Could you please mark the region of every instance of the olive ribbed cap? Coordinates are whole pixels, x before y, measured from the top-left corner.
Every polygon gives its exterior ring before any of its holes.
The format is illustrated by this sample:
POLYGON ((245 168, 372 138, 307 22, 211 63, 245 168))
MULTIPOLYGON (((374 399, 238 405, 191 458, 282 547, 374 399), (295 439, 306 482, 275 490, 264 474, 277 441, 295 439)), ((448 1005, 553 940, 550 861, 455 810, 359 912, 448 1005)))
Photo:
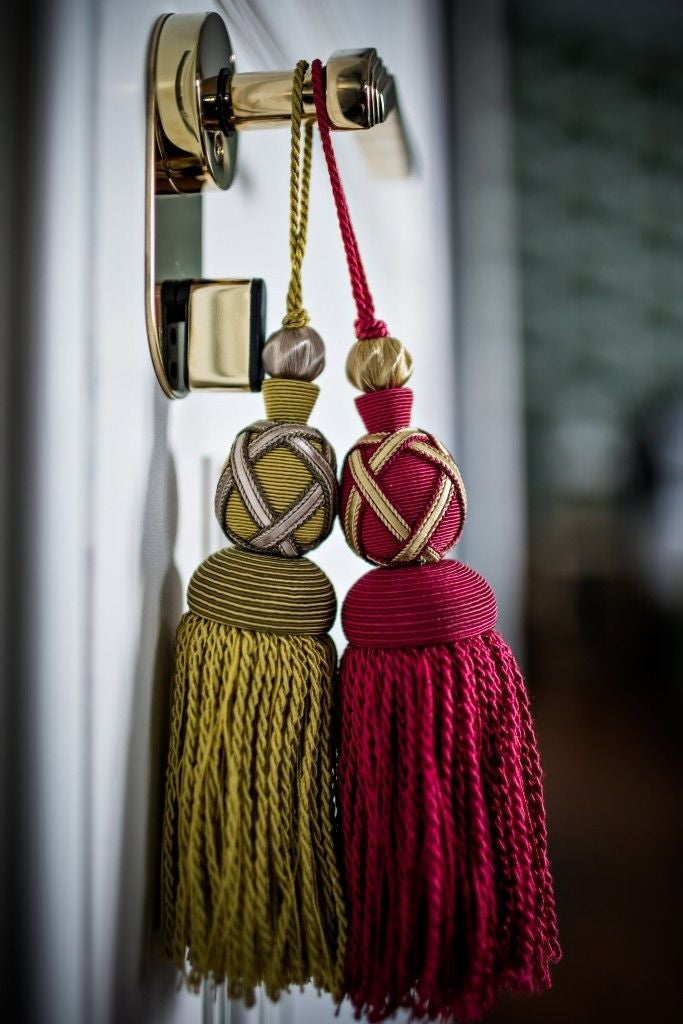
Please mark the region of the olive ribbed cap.
POLYGON ((283 634, 322 635, 332 627, 336 613, 336 598, 331 582, 320 568, 306 558, 286 559, 259 554, 228 547, 210 556, 195 571, 188 587, 188 603, 190 611, 213 621, 248 630, 283 634))

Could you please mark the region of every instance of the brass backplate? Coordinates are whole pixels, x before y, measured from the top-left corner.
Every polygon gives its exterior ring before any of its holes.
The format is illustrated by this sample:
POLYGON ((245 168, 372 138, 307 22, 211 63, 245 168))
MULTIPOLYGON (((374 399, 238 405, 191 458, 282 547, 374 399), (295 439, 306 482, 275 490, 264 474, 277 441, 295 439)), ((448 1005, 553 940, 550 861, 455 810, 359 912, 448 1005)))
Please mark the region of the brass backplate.
POLYGON ((206 101, 205 90, 215 94, 212 84, 220 79, 228 90, 235 63, 227 30, 223 21, 217 13, 172 15, 164 18, 158 34, 155 59, 154 91, 156 112, 155 123, 157 193, 172 191, 185 193, 200 190, 207 182, 224 190, 230 186, 235 172, 237 152, 237 135, 235 131, 225 132, 217 120, 205 114, 206 101))
POLYGON ((206 82, 221 74, 232 74, 234 59, 228 33, 222 20, 216 13, 187 15, 166 15, 158 19, 153 29, 148 52, 146 126, 145 267, 145 304, 148 342, 152 361, 159 384, 168 398, 176 397, 168 376, 162 337, 159 286, 164 280, 201 278, 202 211, 200 191, 208 184, 228 189, 235 172, 237 145, 236 135, 211 126, 201 116, 202 93, 206 82))

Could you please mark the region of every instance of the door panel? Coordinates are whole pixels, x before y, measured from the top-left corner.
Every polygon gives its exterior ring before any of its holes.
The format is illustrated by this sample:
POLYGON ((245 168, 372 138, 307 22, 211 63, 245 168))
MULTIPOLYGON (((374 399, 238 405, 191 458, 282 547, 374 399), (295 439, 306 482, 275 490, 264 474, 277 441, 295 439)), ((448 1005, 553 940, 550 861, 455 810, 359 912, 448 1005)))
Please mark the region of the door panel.
MULTIPOLYGON (((62 306, 60 330, 48 329, 63 388, 46 413, 48 429, 61 416, 62 427, 44 440, 45 465, 64 465, 63 439, 70 440, 67 502, 59 479, 48 479, 60 531, 53 564, 46 568, 43 591, 53 614, 44 634, 44 661, 58 657, 71 686, 59 693, 64 731, 54 736, 51 700, 43 699, 45 766, 40 787, 46 801, 64 811, 63 789, 79 795, 64 818, 45 817, 43 881, 55 926, 45 937, 44 957, 63 984, 45 989, 40 1021, 190 1022, 247 1020, 293 1022, 333 1020, 332 1005, 312 994, 290 996, 277 1007, 264 1004, 250 1014, 210 996, 196 997, 177 987, 174 972, 156 962, 152 942, 169 654, 189 575, 201 558, 222 543, 212 515, 212 492, 219 466, 237 429, 262 414, 259 395, 196 395, 170 404, 157 386, 147 351, 143 300, 144 94, 146 48, 153 21, 168 8, 155 0, 63 0, 54 5, 56 54, 51 73, 69 94, 54 98, 56 122, 72 122, 72 135, 57 156, 74 174, 46 249, 46 275, 53 283, 50 310, 62 306), (66 765, 63 778, 50 773, 57 762, 66 765), (61 363, 66 336, 70 371, 61 363)), ((440 97, 446 94, 436 1, 279 2, 215 4, 226 15, 240 70, 293 65, 300 56, 325 58, 335 49, 374 44, 399 82, 402 104, 419 158, 420 173, 409 180, 380 182, 370 177, 356 138, 336 137, 338 156, 380 314, 415 355, 416 418, 453 446, 454 360, 447 219, 446 116, 440 97)), ((288 132, 271 130, 242 137, 237 180, 229 192, 208 194, 203 201, 204 276, 259 276, 267 279, 270 331, 280 322, 287 280, 288 132)), ((343 369, 355 319, 341 245, 320 151, 315 149, 309 251, 304 270, 306 304, 329 349, 315 421, 341 456, 362 430, 343 369)), ((316 556, 342 595, 365 567, 347 548, 338 528, 316 556)), ((213 9, 208 0, 198 4, 182 1, 174 10, 213 9)))

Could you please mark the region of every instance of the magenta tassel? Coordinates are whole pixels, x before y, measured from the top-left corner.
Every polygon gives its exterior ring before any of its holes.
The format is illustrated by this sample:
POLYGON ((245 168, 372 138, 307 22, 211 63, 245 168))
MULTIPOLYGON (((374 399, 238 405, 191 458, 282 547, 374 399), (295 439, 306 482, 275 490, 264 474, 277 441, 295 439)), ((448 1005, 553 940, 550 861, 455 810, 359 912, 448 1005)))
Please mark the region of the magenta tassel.
POLYGON ((499 990, 538 991, 550 986, 549 965, 560 958, 553 891, 548 861, 540 762, 525 686, 511 651, 497 633, 491 632, 442 645, 408 648, 348 647, 342 663, 340 697, 342 722, 339 788, 350 921, 346 984, 355 1009, 379 1022, 403 1006, 415 1015, 463 1022, 479 1020, 491 1007, 499 990))

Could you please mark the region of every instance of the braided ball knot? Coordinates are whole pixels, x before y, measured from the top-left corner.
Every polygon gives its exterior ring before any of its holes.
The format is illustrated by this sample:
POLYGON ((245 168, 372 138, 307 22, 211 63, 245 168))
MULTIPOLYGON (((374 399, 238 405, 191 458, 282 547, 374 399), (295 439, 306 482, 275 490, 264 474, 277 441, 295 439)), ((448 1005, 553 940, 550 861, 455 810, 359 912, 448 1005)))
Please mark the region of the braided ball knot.
POLYGON ((342 474, 340 505, 340 515, 347 542, 356 553, 371 563, 384 566, 436 562, 455 544, 461 534, 466 514, 466 493, 459 470, 449 453, 437 439, 423 431, 406 426, 400 429, 369 434, 360 439, 347 457, 342 474))
POLYGON ((305 423, 270 419, 255 422, 238 434, 220 475, 215 498, 215 512, 223 531, 237 546, 257 553, 278 555, 289 558, 298 557, 317 546, 330 533, 336 512, 336 459, 330 444, 319 431, 305 423))

